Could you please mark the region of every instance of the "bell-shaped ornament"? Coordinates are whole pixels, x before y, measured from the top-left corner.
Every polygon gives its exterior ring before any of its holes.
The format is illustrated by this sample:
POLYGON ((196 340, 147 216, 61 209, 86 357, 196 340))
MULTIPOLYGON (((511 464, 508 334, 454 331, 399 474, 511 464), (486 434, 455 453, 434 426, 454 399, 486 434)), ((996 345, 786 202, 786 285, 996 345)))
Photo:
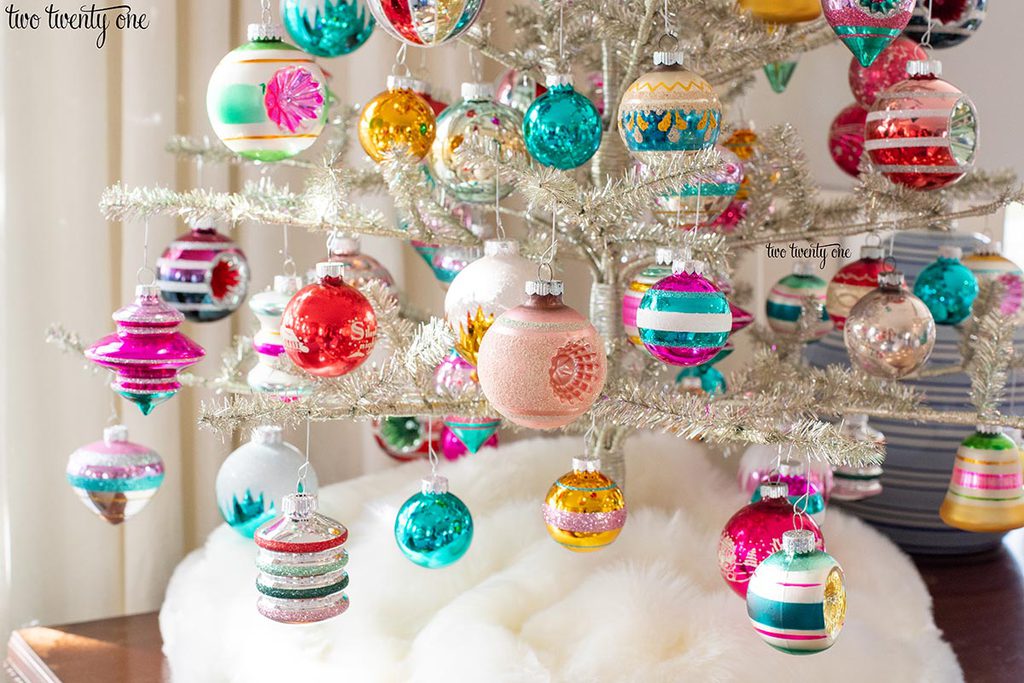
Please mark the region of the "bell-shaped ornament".
POLYGON ((949 526, 972 532, 1003 532, 1024 526, 1024 494, 1021 457, 1016 443, 1002 432, 999 427, 981 425, 976 428, 976 432, 963 441, 957 451, 950 483, 939 512, 942 520, 949 526))

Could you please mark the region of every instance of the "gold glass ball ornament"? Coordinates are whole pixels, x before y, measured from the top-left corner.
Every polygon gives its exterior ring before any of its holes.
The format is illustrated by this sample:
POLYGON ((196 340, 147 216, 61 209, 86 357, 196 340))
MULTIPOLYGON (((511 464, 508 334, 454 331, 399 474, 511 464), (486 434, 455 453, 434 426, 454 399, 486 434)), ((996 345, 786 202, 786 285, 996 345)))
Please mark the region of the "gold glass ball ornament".
POLYGON ((421 160, 429 151, 434 140, 436 125, 433 111, 428 102, 418 94, 419 82, 407 76, 390 75, 387 80, 387 89, 369 101, 362 111, 358 123, 359 140, 365 152, 376 162, 382 161, 389 150, 401 146, 407 148, 410 154, 421 160))
POLYGON ((741 9, 749 12, 755 17, 763 21, 775 24, 789 24, 812 21, 821 15, 821 0, 738 0, 738 4, 741 9))
POLYGON ((548 532, 554 540, 564 547, 575 552, 590 552, 607 546, 616 539, 625 523, 627 514, 625 499, 617 484, 600 471, 600 460, 574 458, 572 471, 559 478, 549 490, 542 511, 548 532))

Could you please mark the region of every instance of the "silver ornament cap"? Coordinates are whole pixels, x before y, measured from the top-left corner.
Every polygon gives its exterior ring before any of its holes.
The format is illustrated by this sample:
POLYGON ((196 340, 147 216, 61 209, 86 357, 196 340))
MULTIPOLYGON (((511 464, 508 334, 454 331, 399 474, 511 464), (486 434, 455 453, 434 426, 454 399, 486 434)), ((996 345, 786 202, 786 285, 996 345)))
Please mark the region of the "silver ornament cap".
POLYGON ((316 264, 316 275, 319 280, 327 277, 343 279, 344 278, 345 268, 344 264, 333 262, 320 262, 316 264))
POLYGON ((278 445, 283 443, 283 430, 280 426, 274 425, 261 425, 254 428, 251 435, 251 441, 254 443, 270 445, 278 445))
POLYGON ((938 248, 938 255, 942 258, 959 260, 962 256, 962 248, 956 245, 944 244, 938 248))
POLYGON ((880 273, 878 277, 878 286, 883 289, 894 289, 898 290, 903 288, 905 282, 903 273, 900 271, 893 270, 880 273))
POLYGON ((314 515, 318 508, 318 499, 315 494, 301 493, 292 493, 284 496, 281 506, 282 514, 294 520, 308 519, 314 515))
POLYGON ((388 90, 409 90, 419 93, 425 93, 429 92, 429 85, 423 81, 409 76, 392 74, 387 76, 386 81, 386 86, 388 90))
POLYGON ((258 23, 250 23, 247 28, 247 37, 250 42, 260 42, 281 41, 283 38, 283 28, 280 24, 272 23, 268 24, 258 23))
POLYGON ((540 296, 561 296, 564 292, 564 284, 562 280, 550 280, 539 279, 527 281, 525 287, 525 293, 531 296, 535 295, 540 296))
POLYGON ((701 275, 704 271, 705 266, 702 261, 686 258, 677 258, 673 260, 672 269, 674 274, 684 273, 701 275))
POLYGON ((572 463, 573 472, 599 472, 601 464, 600 460, 595 458, 573 458, 572 463))
POLYGON ((976 426, 976 432, 989 435, 1003 434, 1003 428, 997 425, 981 424, 976 426))
POLYGON ((156 284, 141 284, 136 286, 135 291, 135 295, 137 299, 155 297, 159 297, 161 292, 160 287, 156 284))
POLYGON ((808 261, 796 261, 793 266, 792 273, 799 276, 808 276, 814 274, 814 265, 808 261))
POLYGON ((861 259, 881 259, 884 255, 884 249, 879 245, 866 245, 861 246, 860 255, 861 259))
POLYGON ((302 288, 302 280, 299 276, 291 275, 275 275, 273 287, 274 292, 285 295, 292 295, 302 288))
POLYGON ((759 491, 762 499, 783 499, 788 497, 788 484, 780 481, 774 482, 769 481, 760 484, 759 491))
POLYGON ((350 255, 359 253, 361 250, 361 240, 357 235, 339 234, 335 234, 330 239, 328 243, 328 249, 331 254, 339 254, 350 255))
POLYGON ((919 76, 932 76, 939 77, 942 73, 942 63, 938 60, 909 60, 906 65, 906 71, 908 75, 912 77, 919 76))
POLYGON ((562 73, 548 75, 546 78, 546 87, 563 86, 572 86, 574 82, 572 74, 562 73))
POLYGON ((442 475, 435 474, 428 478, 424 478, 421 483, 421 490, 424 495, 437 495, 449 493, 449 480, 442 475))
POLYGON ((664 51, 660 50, 653 53, 653 61, 656 66, 674 66, 672 65, 684 66, 686 53, 680 50, 664 51))
POLYGON ((103 441, 108 445, 115 443, 124 442, 128 441, 128 430, 127 426, 118 424, 106 427, 103 431, 103 441))
POLYGON ((663 247, 658 247, 655 252, 655 260, 658 265, 672 265, 674 258, 674 252, 671 248, 663 247))
POLYGON ((782 548, 785 553, 790 556, 801 554, 807 554, 813 552, 816 546, 816 540, 814 535, 810 530, 802 529, 784 531, 782 541, 782 548))
POLYGON ((493 99, 495 92, 493 84, 486 82, 475 83, 473 82, 466 82, 461 85, 461 96, 463 100, 475 101, 488 100, 493 99))

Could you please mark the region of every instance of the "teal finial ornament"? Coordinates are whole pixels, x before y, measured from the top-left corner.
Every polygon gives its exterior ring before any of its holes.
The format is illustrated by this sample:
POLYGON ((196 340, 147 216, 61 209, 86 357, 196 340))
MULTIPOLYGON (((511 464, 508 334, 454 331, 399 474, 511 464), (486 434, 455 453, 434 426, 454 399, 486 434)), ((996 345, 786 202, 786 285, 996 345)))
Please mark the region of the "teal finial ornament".
POLYGON ((791 79, 798 62, 794 59, 789 60, 766 63, 763 68, 768 81, 773 91, 779 94, 783 93, 786 89, 791 79))
POLYGON ((374 21, 372 15, 360 0, 281 0, 281 17, 287 32, 299 47, 310 54, 321 57, 337 57, 351 53, 365 43, 373 31, 374 21))

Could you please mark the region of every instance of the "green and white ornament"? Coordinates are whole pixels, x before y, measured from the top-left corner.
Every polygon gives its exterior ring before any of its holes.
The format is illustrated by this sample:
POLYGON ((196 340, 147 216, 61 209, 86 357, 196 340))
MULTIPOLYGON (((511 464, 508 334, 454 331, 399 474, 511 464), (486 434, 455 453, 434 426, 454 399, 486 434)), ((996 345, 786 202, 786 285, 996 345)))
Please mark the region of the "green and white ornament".
POLYGON ((782 278, 773 286, 768 295, 766 305, 767 321, 772 330, 780 335, 789 336, 797 334, 801 325, 801 319, 806 312, 805 303, 809 299, 820 303, 820 315, 816 320, 807 322, 807 330, 814 340, 820 339, 829 333, 833 327, 825 308, 827 285, 826 281, 814 274, 812 264, 805 262, 796 262, 792 273, 782 278))

